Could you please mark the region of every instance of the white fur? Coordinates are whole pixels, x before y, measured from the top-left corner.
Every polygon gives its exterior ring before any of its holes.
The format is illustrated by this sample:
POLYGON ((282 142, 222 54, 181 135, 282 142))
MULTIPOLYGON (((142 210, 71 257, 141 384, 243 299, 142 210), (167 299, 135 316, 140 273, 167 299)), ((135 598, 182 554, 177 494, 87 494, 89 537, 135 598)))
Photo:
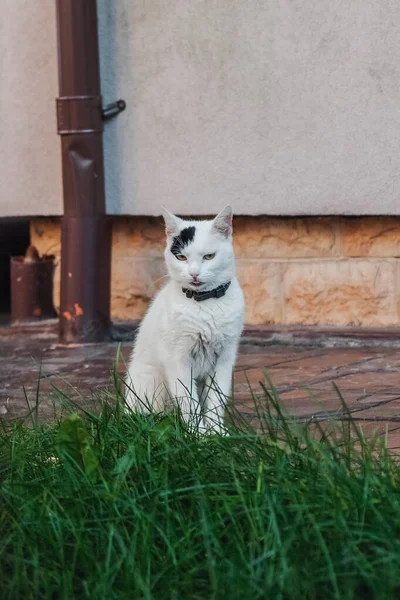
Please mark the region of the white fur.
POLYGON ((243 328, 244 306, 243 294, 235 275, 235 264, 232 243, 232 210, 228 205, 214 220, 198 221, 185 221, 164 210, 167 238, 165 257, 170 280, 154 299, 140 327, 128 369, 126 397, 128 406, 137 412, 162 411, 172 402, 178 402, 184 420, 192 422, 197 415, 198 429, 220 431, 223 424, 224 405, 231 391, 232 375, 240 336, 243 328), (192 225, 196 227, 194 241, 183 248, 182 253, 187 257, 187 261, 179 261, 170 249, 174 237, 185 228, 192 225), (185 296, 182 287, 200 291, 211 290, 230 280, 231 284, 223 298, 212 298, 199 302, 185 296), (205 283, 199 288, 192 285, 190 274, 198 273, 198 280, 205 283), (206 261, 203 256, 215 253, 215 258, 206 261))

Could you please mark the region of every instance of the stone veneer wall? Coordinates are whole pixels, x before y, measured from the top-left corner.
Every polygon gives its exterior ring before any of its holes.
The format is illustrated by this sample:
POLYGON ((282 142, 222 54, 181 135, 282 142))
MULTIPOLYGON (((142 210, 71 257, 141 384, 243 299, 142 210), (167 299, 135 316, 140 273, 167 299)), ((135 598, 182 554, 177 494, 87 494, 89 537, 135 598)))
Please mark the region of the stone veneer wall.
MULTIPOLYGON (((295 324, 344 326, 348 325, 373 326, 400 325, 400 218, 392 217, 347 218, 343 217, 295 218, 272 218, 264 217, 236 217, 234 221, 234 240, 237 262, 237 273, 246 297, 246 323, 284 325, 295 324)), ((161 219, 141 217, 113 217, 112 300, 112 319, 138 319, 142 317, 155 291, 163 284, 165 272, 163 260, 164 231, 161 219)), ((60 255, 60 219, 36 218, 31 221, 31 241, 40 251, 60 255)), ((59 307, 59 267, 55 279, 55 306, 59 307)))

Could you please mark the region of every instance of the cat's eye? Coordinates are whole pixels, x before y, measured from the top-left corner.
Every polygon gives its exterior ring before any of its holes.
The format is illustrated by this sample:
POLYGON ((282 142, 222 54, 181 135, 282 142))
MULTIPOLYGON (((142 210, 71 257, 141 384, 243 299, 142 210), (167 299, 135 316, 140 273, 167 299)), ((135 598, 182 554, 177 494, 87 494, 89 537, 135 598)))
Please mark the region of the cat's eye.
POLYGON ((212 254, 207 254, 203 256, 203 259, 206 260, 211 260, 215 257, 215 253, 210 253, 212 254))
POLYGON ((175 255, 177 259, 177 260, 182 261, 187 261, 187 257, 185 255, 181 254, 177 254, 175 255))

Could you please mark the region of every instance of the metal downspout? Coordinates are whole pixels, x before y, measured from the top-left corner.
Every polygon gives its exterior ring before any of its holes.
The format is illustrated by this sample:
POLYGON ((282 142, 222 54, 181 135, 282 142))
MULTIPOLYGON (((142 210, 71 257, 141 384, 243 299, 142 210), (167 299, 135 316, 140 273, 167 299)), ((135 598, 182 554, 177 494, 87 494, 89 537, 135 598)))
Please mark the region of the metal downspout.
POLYGON ((106 216, 102 135, 103 129, 99 61, 96 0, 56 0, 58 40, 59 94, 57 101, 58 132, 61 136, 64 212, 62 223, 61 290, 59 332, 61 341, 65 343, 101 342, 108 334, 110 318, 111 223, 106 216))

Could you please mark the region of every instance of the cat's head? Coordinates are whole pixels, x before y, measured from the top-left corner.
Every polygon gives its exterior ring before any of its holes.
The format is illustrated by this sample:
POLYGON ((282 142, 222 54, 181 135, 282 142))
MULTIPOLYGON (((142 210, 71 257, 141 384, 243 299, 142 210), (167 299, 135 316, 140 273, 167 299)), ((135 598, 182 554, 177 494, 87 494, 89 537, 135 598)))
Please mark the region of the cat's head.
POLYGON ((165 258, 170 278, 183 287, 199 291, 206 291, 228 282, 234 277, 235 269, 234 254, 232 244, 232 210, 230 206, 226 206, 213 220, 189 221, 179 218, 163 208, 163 214, 166 228, 167 242, 165 253, 165 258))

